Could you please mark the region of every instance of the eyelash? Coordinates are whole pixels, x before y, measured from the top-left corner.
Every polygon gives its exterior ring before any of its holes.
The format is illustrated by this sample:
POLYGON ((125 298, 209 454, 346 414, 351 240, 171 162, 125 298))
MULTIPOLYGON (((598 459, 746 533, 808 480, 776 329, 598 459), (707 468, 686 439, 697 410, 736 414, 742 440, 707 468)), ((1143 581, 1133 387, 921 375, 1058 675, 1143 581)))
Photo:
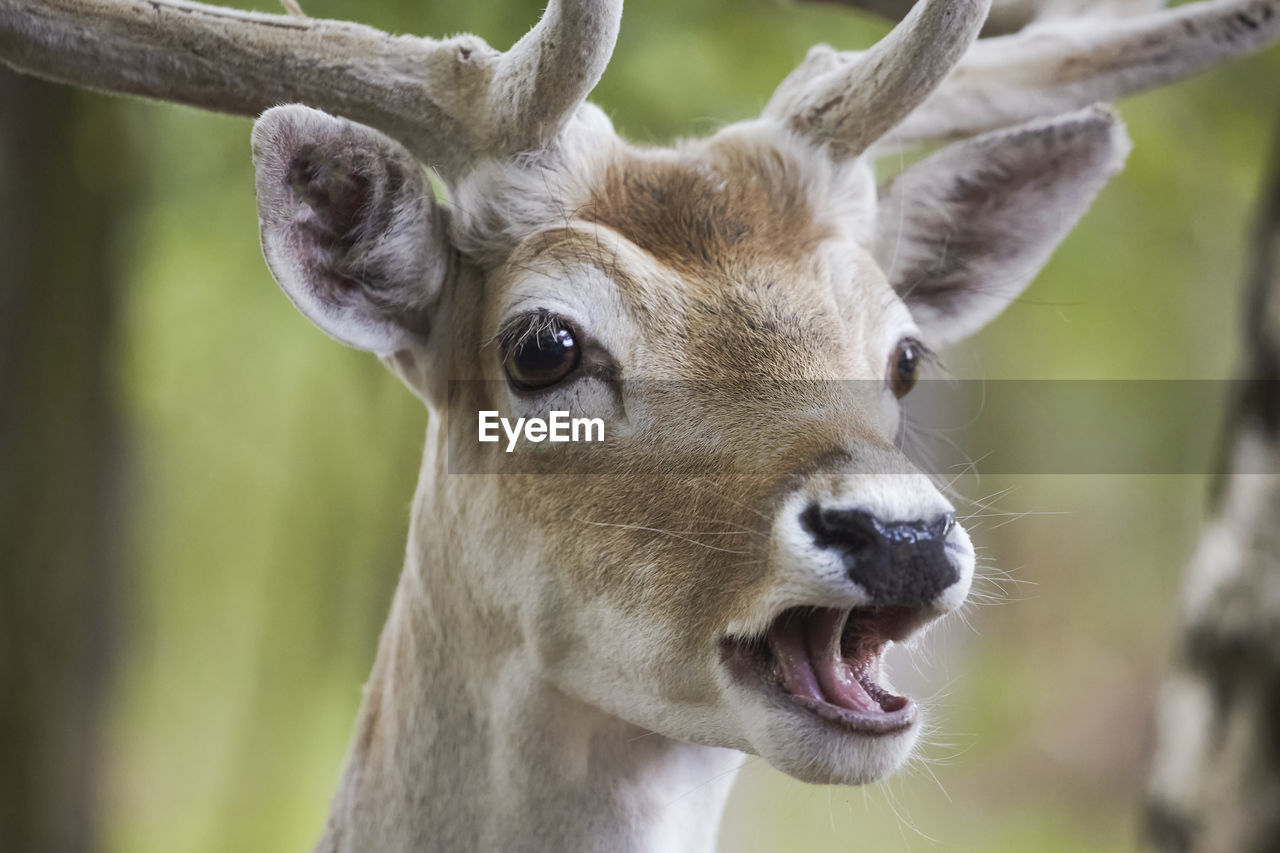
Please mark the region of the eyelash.
POLYGON ((513 317, 507 321, 491 339, 491 343, 496 343, 502 353, 506 354, 529 338, 557 326, 562 326, 570 330, 578 337, 577 328, 575 324, 547 309, 536 309, 513 317))
POLYGON ((941 368, 942 362, 938 354, 917 338, 912 337, 916 349, 922 373, 926 367, 931 368, 941 368))

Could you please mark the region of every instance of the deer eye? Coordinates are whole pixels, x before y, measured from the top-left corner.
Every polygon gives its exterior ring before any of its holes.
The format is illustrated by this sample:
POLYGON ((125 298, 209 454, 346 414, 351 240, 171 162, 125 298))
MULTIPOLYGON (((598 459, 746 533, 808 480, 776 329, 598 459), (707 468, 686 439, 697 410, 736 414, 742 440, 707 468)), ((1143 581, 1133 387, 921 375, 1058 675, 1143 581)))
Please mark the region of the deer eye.
POLYGON ((505 347, 504 367, 512 384, 519 390, 538 390, 547 388, 563 380, 577 368, 581 360, 581 352, 574 332, 564 321, 550 317, 537 317, 523 332, 510 336, 505 347))
POLYGON ((889 365, 888 384, 895 396, 900 399, 910 392, 917 382, 919 374, 922 348, 920 343, 912 339, 904 339, 896 347, 891 357, 889 365))

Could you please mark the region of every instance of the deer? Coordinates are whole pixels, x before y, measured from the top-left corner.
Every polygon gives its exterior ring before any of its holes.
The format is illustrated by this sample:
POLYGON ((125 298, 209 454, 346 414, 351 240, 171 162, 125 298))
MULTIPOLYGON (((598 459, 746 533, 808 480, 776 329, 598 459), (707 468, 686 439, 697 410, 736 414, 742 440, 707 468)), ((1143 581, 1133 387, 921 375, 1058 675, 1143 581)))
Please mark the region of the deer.
POLYGON ((389 35, 356 23, 242 11, 178 0, 0 0, 0 60, 13 69, 77 86, 250 116, 262 250, 273 278, 300 312, 336 341, 375 354, 427 409, 425 446, 403 565, 318 851, 505 850, 711 851, 735 771, 749 754, 804 782, 859 786, 892 775, 916 750, 926 715, 914 699, 895 693, 882 657, 964 606, 974 577, 975 549, 943 485, 904 455, 902 404, 930 354, 973 334, 1019 297, 1125 160, 1131 144, 1111 101, 1178 81, 1280 39, 1280 1, 1206 0, 1169 9, 1148 0, 943 0, 846 2, 897 19, 888 36, 862 52, 815 46, 756 116, 667 148, 629 144, 587 98, 606 69, 621 23, 623 0, 549 0, 539 23, 505 53, 468 34, 442 40, 389 35), (541 414, 602 415, 605 440, 570 448, 585 467, 565 467, 563 449, 527 440, 509 450, 476 440, 478 413, 541 414), (876 158, 927 145, 937 149, 879 185, 876 158))

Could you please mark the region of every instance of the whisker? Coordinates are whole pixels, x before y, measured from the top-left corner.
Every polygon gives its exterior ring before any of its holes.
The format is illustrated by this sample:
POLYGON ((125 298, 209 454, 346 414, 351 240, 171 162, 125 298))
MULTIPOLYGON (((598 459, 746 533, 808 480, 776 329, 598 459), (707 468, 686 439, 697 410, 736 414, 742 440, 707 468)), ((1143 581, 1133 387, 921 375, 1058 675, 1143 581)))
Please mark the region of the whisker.
POLYGON ((743 550, 737 550, 718 547, 698 540, 675 531, 639 525, 592 521, 588 520, 584 523, 594 526, 617 528, 650 532, 667 536, 712 550, 726 553, 746 555, 754 552, 743 550))

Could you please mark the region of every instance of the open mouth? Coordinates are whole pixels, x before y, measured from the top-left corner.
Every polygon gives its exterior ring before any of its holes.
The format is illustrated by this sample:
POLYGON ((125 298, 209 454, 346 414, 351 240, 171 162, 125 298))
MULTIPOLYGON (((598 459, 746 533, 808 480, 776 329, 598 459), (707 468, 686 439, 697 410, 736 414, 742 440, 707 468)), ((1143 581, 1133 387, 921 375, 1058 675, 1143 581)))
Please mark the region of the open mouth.
POLYGON ((752 674, 782 699, 857 733, 867 735, 888 735, 911 728, 918 716, 915 703, 886 689, 880 682, 882 653, 889 643, 907 638, 933 615, 912 607, 867 607, 840 609, 803 607, 786 610, 775 619, 764 638, 752 641, 724 640, 726 656, 740 675, 752 674))

